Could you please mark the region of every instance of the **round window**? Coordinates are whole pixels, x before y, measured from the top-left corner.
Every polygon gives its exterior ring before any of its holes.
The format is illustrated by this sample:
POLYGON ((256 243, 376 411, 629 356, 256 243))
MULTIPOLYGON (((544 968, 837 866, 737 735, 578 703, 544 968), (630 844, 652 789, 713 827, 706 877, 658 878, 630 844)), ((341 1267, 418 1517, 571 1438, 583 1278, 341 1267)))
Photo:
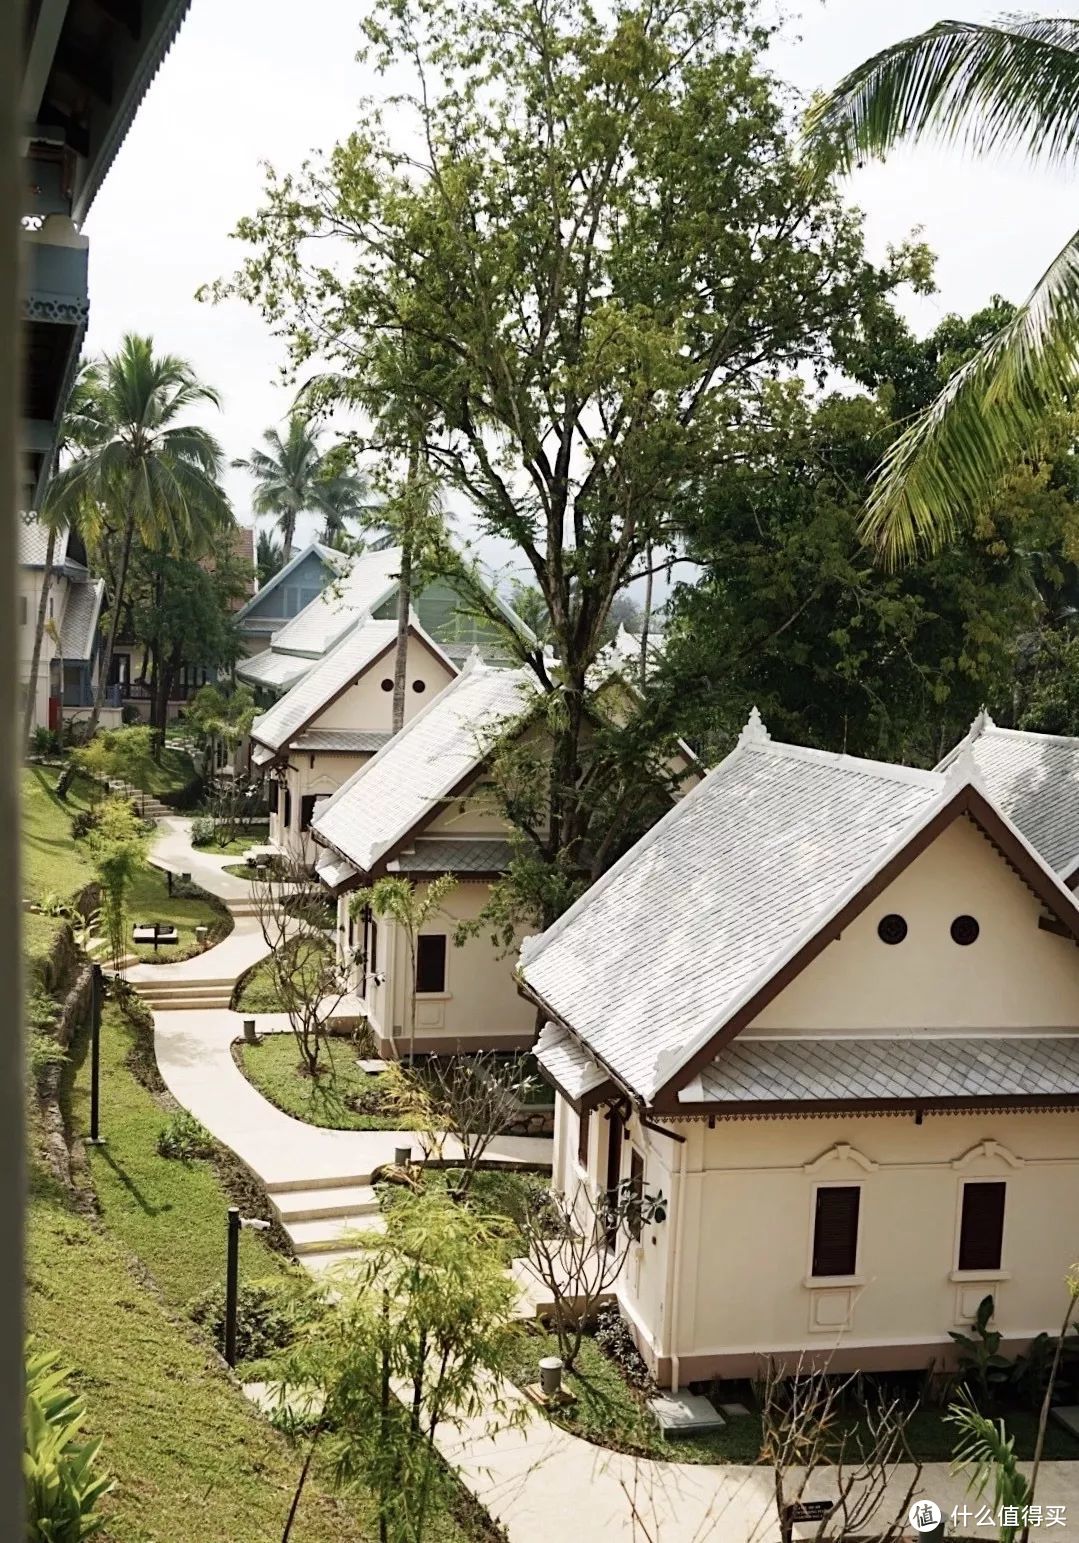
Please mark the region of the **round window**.
POLYGON ((422 694, 426 688, 426 684, 423 680, 417 679, 412 682, 412 691, 417 694, 422 694))
POLYGON ((979 923, 975 918, 969 915, 960 915, 953 920, 950 930, 950 934, 953 941, 960 946, 967 946, 974 943, 978 938, 980 931, 979 923))
POLYGON ((394 688, 394 681, 390 678, 385 678, 380 682, 382 691, 387 692, 392 692, 394 688))
POLYGON ((907 936, 908 926, 903 916, 895 913, 890 913, 881 918, 877 929, 879 938, 886 944, 893 945, 901 943, 907 936))

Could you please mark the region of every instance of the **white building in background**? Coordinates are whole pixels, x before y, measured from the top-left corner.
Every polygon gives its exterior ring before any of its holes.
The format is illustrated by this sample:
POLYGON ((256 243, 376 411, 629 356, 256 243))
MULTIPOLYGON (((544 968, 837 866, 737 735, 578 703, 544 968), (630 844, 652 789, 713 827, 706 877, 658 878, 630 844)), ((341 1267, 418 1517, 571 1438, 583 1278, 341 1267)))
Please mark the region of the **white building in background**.
MULTIPOLYGON (((34 725, 59 729, 62 720, 87 716, 97 687, 100 644, 100 620, 105 594, 104 580, 90 576, 84 545, 75 531, 62 530, 55 543, 34 700, 34 725)), ((36 517, 20 522, 17 612, 19 680, 25 693, 28 688, 41 595, 46 579, 47 533, 36 517)), ((119 709, 110 707, 102 719, 106 727, 119 719, 119 709)))
POLYGON ((554 1182, 567 1196, 619 1186, 667 1198, 664 1220, 642 1227, 629 1214, 629 1255, 617 1292, 620 1308, 661 1384, 758 1375, 767 1356, 792 1364, 805 1353, 838 1369, 922 1369, 949 1358, 952 1330, 965 1329, 988 1294, 1008 1352, 1059 1326, 1066 1298, 1065 1276, 1079 1250, 1079 907, 1072 889, 1079 865, 1079 741, 1003 731, 982 719, 939 771, 921 771, 772 742, 755 714, 735 750, 545 933, 523 944, 519 973, 524 991, 546 1017, 537 1059, 557 1091, 554 1182))

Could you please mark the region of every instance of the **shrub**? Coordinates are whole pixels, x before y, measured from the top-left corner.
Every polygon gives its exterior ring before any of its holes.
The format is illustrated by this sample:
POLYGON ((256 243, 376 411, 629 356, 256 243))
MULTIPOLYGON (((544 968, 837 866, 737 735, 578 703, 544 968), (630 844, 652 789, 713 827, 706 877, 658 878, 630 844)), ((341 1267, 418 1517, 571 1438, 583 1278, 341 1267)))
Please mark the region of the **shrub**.
POLYGON ((178 1110, 168 1121, 159 1133, 157 1141, 157 1152, 164 1158, 186 1162, 213 1156, 215 1148, 213 1138, 195 1117, 185 1110, 178 1110))
POLYGON ((121 719, 123 726, 128 727, 137 724, 141 721, 141 714, 139 708, 133 703, 123 704, 121 711, 121 719))
POLYGON ((98 826, 98 814, 96 809, 83 809, 77 811, 72 818, 71 823, 72 837, 77 840, 84 839, 98 826))
POLYGON ((614 1304, 607 1304, 598 1311, 594 1335, 595 1343, 620 1369, 625 1379, 631 1386, 644 1390, 652 1389, 652 1378, 647 1366, 640 1355, 629 1327, 614 1304))
POLYGON ((114 1481, 105 1473, 97 1471, 101 1440, 82 1442, 78 1440, 85 1413, 85 1403, 64 1384, 71 1373, 62 1368, 55 1352, 33 1352, 28 1346, 24 1424, 24 1470, 26 1489, 28 1543, 78 1543, 99 1533, 106 1523, 103 1517, 94 1514, 98 1500, 113 1488, 114 1481))
POLYGON ((42 756, 57 754, 61 748, 60 738, 57 732, 43 725, 39 725, 34 728, 31 744, 32 751, 35 755, 42 756))
POLYGON ((194 818, 191 825, 191 842, 194 847, 198 847, 208 845, 214 840, 215 830, 214 822, 211 818, 204 816, 194 818))
MULTIPOLYGON (((280 1288, 265 1283, 240 1282, 237 1300, 237 1358, 241 1361, 256 1360, 282 1350, 291 1344, 295 1336, 296 1321, 280 1288)), ((193 1300, 190 1309, 191 1318, 210 1332, 219 1351, 224 1353, 225 1291, 220 1282, 193 1300)))

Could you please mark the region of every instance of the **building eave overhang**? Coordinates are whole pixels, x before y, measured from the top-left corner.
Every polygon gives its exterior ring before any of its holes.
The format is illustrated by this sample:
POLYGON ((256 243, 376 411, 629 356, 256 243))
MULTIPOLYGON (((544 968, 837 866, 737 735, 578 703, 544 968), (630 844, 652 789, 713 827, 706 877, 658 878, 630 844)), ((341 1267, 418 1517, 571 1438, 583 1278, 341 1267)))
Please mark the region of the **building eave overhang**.
POLYGON ((880 1099, 706 1101, 681 1103, 667 1099, 650 1105, 650 1112, 666 1119, 710 1120, 768 1118, 824 1118, 854 1114, 879 1115, 912 1115, 1021 1110, 1079 1111, 1079 1093, 1053 1094, 1033 1094, 880 1099))

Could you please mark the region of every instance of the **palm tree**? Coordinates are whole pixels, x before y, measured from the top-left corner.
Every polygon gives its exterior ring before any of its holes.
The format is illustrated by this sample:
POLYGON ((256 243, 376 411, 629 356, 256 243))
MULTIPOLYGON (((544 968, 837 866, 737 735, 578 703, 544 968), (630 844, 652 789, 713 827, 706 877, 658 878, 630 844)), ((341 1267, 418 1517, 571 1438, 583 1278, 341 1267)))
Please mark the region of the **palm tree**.
POLYGON ((276 428, 268 429, 263 436, 264 449, 254 449, 248 459, 235 459, 231 465, 249 472, 257 484, 253 504, 255 515, 272 515, 281 531, 284 562, 291 558, 297 518, 309 511, 323 516, 330 534, 343 530, 346 512, 360 509, 367 490, 361 478, 340 470, 338 454, 321 450, 319 432, 303 413, 294 411, 288 418, 284 440, 276 428))
MULTIPOLYGON (((217 535, 232 524, 232 510, 219 482, 223 460, 220 445, 205 429, 179 420, 197 403, 220 405, 216 392, 197 378, 190 364, 176 356, 155 353, 152 339, 128 333, 115 354, 102 356, 93 373, 86 410, 93 427, 87 449, 57 475, 57 496, 69 499, 98 519, 111 559, 110 621, 88 731, 91 738, 99 722, 124 600, 131 552, 136 538, 149 548, 196 555, 211 548, 217 535)), ((65 792, 71 777, 65 772, 61 788, 65 792)))
MULTIPOLYGON (((51 593, 56 545, 61 535, 76 523, 78 512, 77 503, 61 480, 54 478, 49 483, 38 519, 47 536, 42 585, 38 604, 23 723, 23 752, 28 750, 33 727, 37 684, 43 640, 47 632, 48 605, 51 593)), ((80 369, 66 406, 60 429, 57 453, 61 458, 79 447, 86 449, 93 442, 97 424, 89 411, 96 374, 95 366, 87 364, 80 369)))
MULTIPOLYGON (((958 141, 977 154, 1015 148, 1049 165, 1073 169, 1079 146, 1079 19, 1021 15, 986 25, 947 20, 882 51, 848 75, 809 115, 806 137, 823 165, 847 171, 864 156, 883 156, 903 140, 958 141)), ((890 562, 908 558, 922 547, 939 547, 988 503, 1002 475, 1037 444, 1049 414, 1072 396, 1079 381, 1079 232, 1052 261, 1013 317, 950 379, 935 402, 905 429, 888 451, 867 507, 863 529, 890 562)))
POLYGON ((256 559, 256 569, 259 587, 264 586, 279 570, 284 564, 284 557, 280 545, 275 542, 270 532, 260 531, 257 536, 256 559))

